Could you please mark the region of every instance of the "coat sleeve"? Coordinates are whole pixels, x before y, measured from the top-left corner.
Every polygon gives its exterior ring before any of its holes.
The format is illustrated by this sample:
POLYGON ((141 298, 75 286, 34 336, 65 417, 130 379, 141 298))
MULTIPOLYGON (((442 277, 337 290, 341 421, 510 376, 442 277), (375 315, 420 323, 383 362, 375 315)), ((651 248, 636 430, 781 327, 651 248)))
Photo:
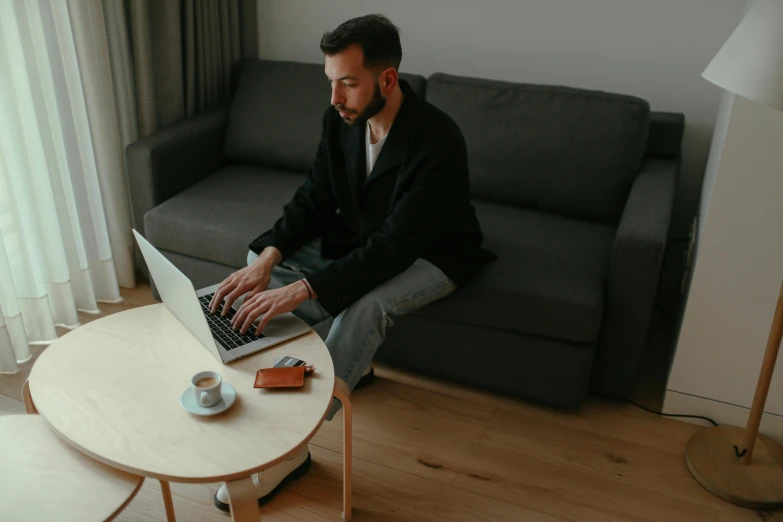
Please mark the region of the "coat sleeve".
POLYGON ((281 253, 284 260, 308 242, 322 234, 324 224, 328 222, 327 218, 335 213, 337 206, 329 178, 328 157, 328 117, 330 108, 324 114, 321 138, 317 152, 307 180, 295 193, 291 201, 284 207, 282 216, 274 225, 272 229, 265 232, 250 243, 249 248, 259 254, 266 246, 275 246, 281 253))
POLYGON ((437 130, 438 142, 421 143, 422 137, 433 133, 419 132, 409 147, 409 158, 400 174, 406 176, 411 170, 413 180, 408 190, 398 202, 379 230, 371 234, 365 244, 308 278, 323 307, 334 317, 355 301, 382 283, 405 271, 441 237, 448 224, 460 194, 465 191, 468 178, 467 155, 465 141, 459 129, 455 126, 437 130))

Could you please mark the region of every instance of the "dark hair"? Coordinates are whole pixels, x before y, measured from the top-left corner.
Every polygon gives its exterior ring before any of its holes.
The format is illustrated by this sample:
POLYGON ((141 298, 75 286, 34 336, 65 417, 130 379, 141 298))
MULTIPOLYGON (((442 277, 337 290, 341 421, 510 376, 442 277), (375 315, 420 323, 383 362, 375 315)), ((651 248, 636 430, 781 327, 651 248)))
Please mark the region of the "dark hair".
POLYGON ((368 68, 379 66, 399 68, 402 56, 402 52, 398 28, 384 15, 372 14, 351 19, 339 25, 335 30, 324 33, 320 43, 320 47, 323 53, 330 56, 341 52, 351 45, 356 44, 361 46, 364 56, 364 66, 368 68))

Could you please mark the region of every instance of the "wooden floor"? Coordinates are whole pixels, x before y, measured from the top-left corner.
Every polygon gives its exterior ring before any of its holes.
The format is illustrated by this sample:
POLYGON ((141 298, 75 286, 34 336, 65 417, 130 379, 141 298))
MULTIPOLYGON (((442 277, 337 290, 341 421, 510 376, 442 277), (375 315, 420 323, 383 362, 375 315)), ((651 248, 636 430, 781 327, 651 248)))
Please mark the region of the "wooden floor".
MULTIPOLYGON (((684 445, 699 426, 662 418, 626 404, 590 399, 579 412, 566 412, 380 368, 374 385, 354 393, 354 521, 469 521, 602 522, 615 521, 686 522, 783 521, 783 512, 769 513, 742 509, 720 500, 701 488, 690 476, 683 459, 684 445)), ((262 521, 340 521, 341 503, 341 420, 340 416, 324 424, 310 445, 313 469, 261 510, 262 521)), ((178 521, 227 521, 229 517, 212 507, 212 495, 220 484, 198 485, 171 484, 178 521)), ((138 495, 116 520, 128 522, 166 520, 157 481, 148 479, 138 495)), ((32 363, 27 363, 19 374, 0 376, 0 414, 22 414, 21 387, 32 363)), ((153 303, 148 285, 123 292, 125 303, 101 306, 105 314, 153 303)), ((81 315, 85 322, 96 317, 81 315)))

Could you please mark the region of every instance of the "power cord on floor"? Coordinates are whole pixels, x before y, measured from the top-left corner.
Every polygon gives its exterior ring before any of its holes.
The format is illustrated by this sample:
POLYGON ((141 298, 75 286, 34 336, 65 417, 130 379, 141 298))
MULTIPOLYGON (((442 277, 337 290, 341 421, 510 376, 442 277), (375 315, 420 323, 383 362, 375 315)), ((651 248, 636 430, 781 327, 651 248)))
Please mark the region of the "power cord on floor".
POLYGON ((640 405, 629 399, 628 398, 628 402, 637 407, 646 411, 659 415, 670 417, 679 417, 692 418, 704 420, 709 422, 717 427, 718 425, 715 421, 707 417, 695 415, 670 414, 666 414, 661 412, 655 411, 640 405))

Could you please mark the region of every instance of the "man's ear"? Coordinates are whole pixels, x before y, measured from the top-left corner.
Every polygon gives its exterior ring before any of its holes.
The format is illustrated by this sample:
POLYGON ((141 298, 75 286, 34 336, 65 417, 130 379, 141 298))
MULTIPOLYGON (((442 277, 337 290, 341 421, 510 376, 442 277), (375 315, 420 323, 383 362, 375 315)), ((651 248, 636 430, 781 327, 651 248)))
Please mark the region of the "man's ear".
POLYGON ((391 93, 398 82, 398 73, 396 69, 390 66, 381 73, 379 82, 382 94, 387 95, 391 93))

